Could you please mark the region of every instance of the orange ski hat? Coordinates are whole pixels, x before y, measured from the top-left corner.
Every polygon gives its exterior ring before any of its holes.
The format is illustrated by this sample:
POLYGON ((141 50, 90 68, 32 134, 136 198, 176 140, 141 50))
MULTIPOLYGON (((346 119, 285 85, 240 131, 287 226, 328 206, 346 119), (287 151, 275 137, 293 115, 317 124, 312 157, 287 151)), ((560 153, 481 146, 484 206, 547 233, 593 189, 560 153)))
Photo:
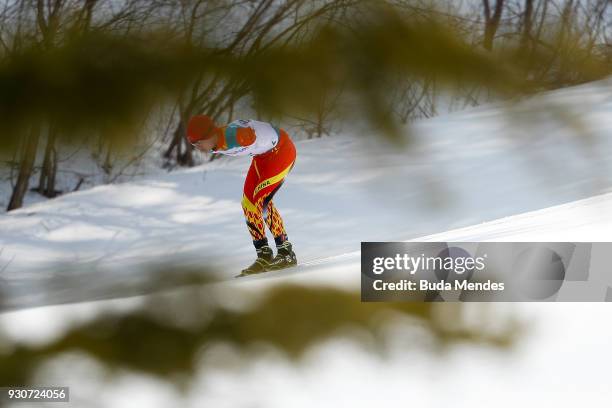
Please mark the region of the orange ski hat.
POLYGON ((189 143, 193 144, 199 141, 211 138, 215 136, 216 125, 214 121, 209 116, 205 115, 196 115, 190 118, 187 128, 187 138, 189 143))

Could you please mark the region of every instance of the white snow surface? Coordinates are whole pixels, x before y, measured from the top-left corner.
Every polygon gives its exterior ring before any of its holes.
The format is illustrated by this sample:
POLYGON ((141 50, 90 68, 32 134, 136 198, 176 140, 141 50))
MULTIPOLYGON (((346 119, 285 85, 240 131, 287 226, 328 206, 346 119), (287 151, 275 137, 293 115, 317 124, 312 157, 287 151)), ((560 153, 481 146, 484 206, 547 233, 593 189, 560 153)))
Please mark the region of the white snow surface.
MULTIPOLYGON (((239 285, 255 293, 275 283, 328 284, 359 288, 359 244, 361 240, 478 241, 610 241, 612 237, 612 202, 610 165, 612 125, 612 92, 602 82, 550 93, 518 105, 523 112, 545 101, 568 107, 589 126, 583 139, 572 138, 566 125, 539 113, 537 123, 526 127, 527 115, 511 116, 493 105, 418 123, 412 151, 402 152, 379 147, 364 134, 300 142, 297 165, 276 198, 303 267, 261 278, 225 282, 220 285, 239 285)), ((487 305, 500 317, 509 307, 530 329, 515 348, 507 353, 472 345, 457 346, 442 358, 404 347, 400 339, 386 359, 369 353, 349 342, 338 339, 316 347, 296 367, 277 356, 264 353, 238 372, 221 370, 197 376, 187 397, 155 379, 122 374, 100 388, 101 374, 89 360, 72 362, 59 379, 76 396, 100 395, 100 406, 170 407, 178 397, 184 406, 251 407, 425 406, 430 407, 604 406, 612 397, 608 372, 612 359, 607 351, 612 338, 609 304, 529 304, 487 305)), ((240 212, 241 184, 248 162, 240 159, 215 162, 201 167, 121 185, 99 187, 25 208, 0 217, 1 284, 31 284, 48 273, 51 262, 96 262, 90 276, 104 272, 114 281, 126 281, 138 272, 136 266, 177 257, 193 265, 215 263, 228 278, 254 256, 240 212)), ((34 308, 0 314, 0 329, 14 338, 36 342, 64 329, 70 320, 80 321, 107 302, 34 308)), ((20 307, 45 302, 41 297, 14 297, 9 306, 20 307)), ((232 350, 212 350, 216 352, 236 358, 232 350)), ((139 300, 130 298, 123 307, 139 300)))
MULTIPOLYGON (((450 240, 611 240, 610 220, 612 176, 612 85, 603 81, 540 95, 513 105, 499 103, 422 121, 407 130, 409 146, 403 150, 365 132, 297 142, 298 156, 295 167, 274 199, 284 219, 288 234, 300 261, 311 271, 323 271, 333 263, 344 263, 358 252, 361 241, 409 240, 462 227, 468 227, 425 239, 450 240), (542 210, 508 219, 498 219, 536 210, 542 210), (473 227, 468 226, 494 220, 498 221, 473 227), (311 262, 330 258, 330 262, 311 262)), ((95 278, 99 296, 113 296, 109 287, 141 277, 139 267, 169 262, 198 267, 214 267, 229 279, 254 259, 254 253, 240 207, 244 178, 250 162, 244 158, 227 158, 186 170, 158 175, 123 184, 104 185, 35 204, 0 216, 0 278, 14 299, 13 306, 59 301, 32 297, 31 287, 59 268, 65 276, 77 271, 85 281, 95 278)))

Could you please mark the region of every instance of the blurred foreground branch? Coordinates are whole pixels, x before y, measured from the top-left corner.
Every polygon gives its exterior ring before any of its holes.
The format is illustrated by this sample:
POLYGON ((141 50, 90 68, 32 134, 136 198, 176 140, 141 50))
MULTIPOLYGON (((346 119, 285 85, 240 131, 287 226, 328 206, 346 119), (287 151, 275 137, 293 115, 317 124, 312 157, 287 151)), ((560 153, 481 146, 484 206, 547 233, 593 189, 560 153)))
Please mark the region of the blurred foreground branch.
POLYGON ((366 351, 376 354, 384 354, 392 339, 398 332, 389 328, 411 327, 418 335, 405 345, 411 348, 425 347, 431 351, 459 342, 466 342, 504 348, 511 346, 520 332, 516 322, 511 319, 495 322, 496 330, 492 332, 487 328, 497 316, 482 312, 479 325, 467 324, 462 304, 410 303, 361 303, 358 294, 327 287, 273 286, 254 299, 249 292, 235 288, 208 286, 149 296, 138 308, 127 312, 104 313, 86 323, 74 325, 64 333, 45 344, 39 345, 12 344, 3 338, 4 347, 0 348, 0 385, 18 385, 29 384, 33 375, 48 359, 67 353, 85 353, 110 370, 126 369, 158 376, 172 382, 182 374, 188 378, 197 370, 200 352, 215 343, 227 343, 248 353, 263 345, 270 346, 282 352, 289 358, 298 358, 313 346, 333 338, 348 338, 362 345, 366 351), (232 300, 252 299, 240 308, 232 300))

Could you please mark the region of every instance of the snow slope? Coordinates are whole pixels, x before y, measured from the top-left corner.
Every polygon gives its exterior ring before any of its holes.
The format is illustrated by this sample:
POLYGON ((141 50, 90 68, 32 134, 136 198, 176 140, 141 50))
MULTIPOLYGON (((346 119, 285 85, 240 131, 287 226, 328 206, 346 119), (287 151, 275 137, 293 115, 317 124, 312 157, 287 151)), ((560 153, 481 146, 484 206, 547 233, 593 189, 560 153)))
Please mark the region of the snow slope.
MULTIPOLYGON (((466 227, 421 237, 408 241, 428 242, 468 242, 472 241, 485 242, 606 242, 612 241, 612 193, 598 196, 552 207, 503 218, 466 227)), ((287 271, 270 272, 264 275, 257 275, 241 279, 240 282, 248 282, 252 285, 265 285, 270 283, 269 278, 280 278, 284 282, 307 284, 323 284, 341 285, 356 290, 360 290, 360 251, 354 251, 309 262, 287 271)))
MULTIPOLYGON (((354 271, 347 263, 362 241, 407 240, 582 199, 612 191, 612 115, 612 88, 609 83, 599 82, 542 95, 509 108, 492 105, 419 122, 412 130, 410 150, 397 149, 365 133, 298 142, 298 158, 294 169, 275 199, 287 225, 289 237, 306 268, 320 275, 329 275, 328 271, 354 271), (323 263, 311 261, 331 257, 323 263), (572 130, 581 129, 579 137, 572 130)), ((11 307, 112 296, 116 286, 146 280, 140 266, 177 261, 184 265, 217 267, 228 279, 255 257, 240 209, 243 179, 250 162, 244 158, 234 158, 135 182, 97 187, 34 205, 0 216, 0 281, 9 297, 5 304, 11 307), (83 288, 74 294, 43 287, 57 264, 71 266, 60 268, 63 277, 78 273, 83 288)), ((610 194, 596 198, 479 226, 431 236, 426 239, 610 240, 610 194)))

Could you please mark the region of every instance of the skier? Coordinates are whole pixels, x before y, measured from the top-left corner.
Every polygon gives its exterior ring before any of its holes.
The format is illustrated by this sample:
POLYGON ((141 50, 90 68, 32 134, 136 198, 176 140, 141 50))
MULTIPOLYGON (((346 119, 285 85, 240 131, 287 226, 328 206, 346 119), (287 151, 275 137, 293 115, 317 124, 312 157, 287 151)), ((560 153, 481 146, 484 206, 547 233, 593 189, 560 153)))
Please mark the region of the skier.
POLYGON ((236 120, 224 126, 219 126, 207 115, 196 115, 189 120, 187 131, 187 139, 197 150, 234 156, 244 156, 249 155, 253 158, 244 183, 242 206, 247 225, 258 257, 253 264, 242 271, 241 276, 289 267, 297 265, 297 258, 288 239, 281 216, 271 199, 283 183, 285 178, 293 167, 296 157, 296 149, 287 132, 268 123, 252 120, 236 120), (268 244, 265 231, 265 224, 274 236, 277 251, 276 257, 268 244))

